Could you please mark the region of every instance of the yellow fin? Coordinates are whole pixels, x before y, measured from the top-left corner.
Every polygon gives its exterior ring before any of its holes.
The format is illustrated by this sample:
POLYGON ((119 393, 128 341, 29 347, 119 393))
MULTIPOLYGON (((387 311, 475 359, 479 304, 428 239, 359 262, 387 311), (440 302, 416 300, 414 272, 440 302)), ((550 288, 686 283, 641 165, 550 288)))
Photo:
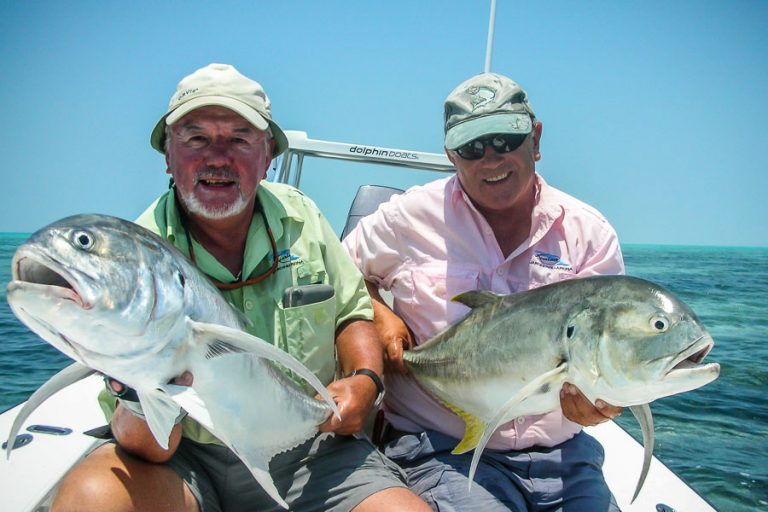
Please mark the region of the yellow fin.
POLYGON ((465 424, 465 432, 463 437, 457 446, 451 452, 453 455, 466 453, 476 447, 483 435, 486 425, 484 422, 475 416, 453 405, 443 402, 449 409, 461 417, 465 424))

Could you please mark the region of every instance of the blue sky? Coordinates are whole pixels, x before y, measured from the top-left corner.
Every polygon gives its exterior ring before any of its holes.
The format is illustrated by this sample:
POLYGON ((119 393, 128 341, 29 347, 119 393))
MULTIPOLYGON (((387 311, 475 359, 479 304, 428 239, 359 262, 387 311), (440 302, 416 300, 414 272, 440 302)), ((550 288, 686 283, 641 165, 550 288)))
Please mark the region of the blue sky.
MULTIPOLYGON (((149 147, 149 135, 181 77, 211 62, 229 63, 263 84, 272 101, 275 120, 285 129, 304 130, 313 138, 434 152, 442 152, 442 102, 459 82, 483 70, 490 3, 484 0, 315 2, 199 2, 189 1, 0 2, 0 148, 4 161, 0 231, 30 232, 62 216, 94 211, 134 219, 167 186, 163 157, 149 147)), ((768 1, 519 1, 498 0, 492 70, 510 76, 527 89, 544 130, 539 171, 548 182, 597 207, 613 223, 624 243, 768 246, 768 98, 768 1)), ((351 198, 340 194, 334 179, 315 179, 309 191, 339 229, 351 198)))

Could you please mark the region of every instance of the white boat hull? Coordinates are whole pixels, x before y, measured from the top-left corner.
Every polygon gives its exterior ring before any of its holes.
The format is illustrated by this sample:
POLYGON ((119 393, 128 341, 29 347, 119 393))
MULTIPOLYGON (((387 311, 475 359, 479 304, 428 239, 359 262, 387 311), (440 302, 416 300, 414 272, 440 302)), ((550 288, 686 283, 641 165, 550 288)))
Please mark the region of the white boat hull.
MULTIPOLYGON (((61 436, 33 433, 33 440, 29 444, 13 451, 10 460, 0 459, 0 495, 4 512, 45 511, 53 491, 64 474, 98 444, 99 440, 82 433, 104 424, 105 420, 95 398, 104 385, 100 377, 91 376, 61 391, 42 404, 30 417, 22 429, 23 434, 29 425, 38 424, 71 428, 73 433, 61 436)), ((654 457, 644 487, 634 503, 629 503, 639 474, 643 456, 643 447, 613 421, 585 429, 605 447, 604 472, 608 483, 621 509, 626 512, 676 511, 681 512, 705 512, 716 510, 667 467, 654 457)), ((0 415, 0 436, 5 439, 22 404, 0 415)))

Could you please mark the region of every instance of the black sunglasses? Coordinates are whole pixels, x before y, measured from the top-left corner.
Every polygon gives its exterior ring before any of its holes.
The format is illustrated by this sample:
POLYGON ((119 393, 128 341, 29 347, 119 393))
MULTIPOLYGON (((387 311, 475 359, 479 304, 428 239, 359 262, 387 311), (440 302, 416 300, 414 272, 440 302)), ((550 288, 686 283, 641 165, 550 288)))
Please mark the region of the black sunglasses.
POLYGON ((486 147, 490 146, 498 153, 502 154, 514 151, 522 145, 528 134, 494 134, 489 136, 473 140, 454 150, 460 157, 466 160, 477 160, 483 158, 486 147))

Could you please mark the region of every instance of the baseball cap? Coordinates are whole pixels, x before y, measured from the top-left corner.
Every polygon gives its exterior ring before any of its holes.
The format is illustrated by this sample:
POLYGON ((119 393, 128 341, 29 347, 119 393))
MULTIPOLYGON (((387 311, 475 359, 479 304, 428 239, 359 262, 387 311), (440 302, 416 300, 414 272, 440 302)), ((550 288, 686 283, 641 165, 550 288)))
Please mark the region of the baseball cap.
POLYGON ((505 76, 492 73, 482 73, 467 80, 454 89, 445 100, 444 126, 445 134, 445 148, 453 150, 477 138, 492 134, 529 134, 533 127, 534 112, 528 101, 527 93, 515 82, 505 76))
POLYGON ((152 132, 150 139, 152 147, 164 154, 165 126, 173 124, 191 111, 204 106, 220 106, 230 109, 243 117, 259 130, 265 130, 269 127, 276 142, 274 157, 286 150, 289 142, 280 127, 272 119, 270 101, 261 85, 240 73, 232 65, 212 63, 183 78, 179 83, 175 92, 171 98, 167 112, 157 123, 152 132))

